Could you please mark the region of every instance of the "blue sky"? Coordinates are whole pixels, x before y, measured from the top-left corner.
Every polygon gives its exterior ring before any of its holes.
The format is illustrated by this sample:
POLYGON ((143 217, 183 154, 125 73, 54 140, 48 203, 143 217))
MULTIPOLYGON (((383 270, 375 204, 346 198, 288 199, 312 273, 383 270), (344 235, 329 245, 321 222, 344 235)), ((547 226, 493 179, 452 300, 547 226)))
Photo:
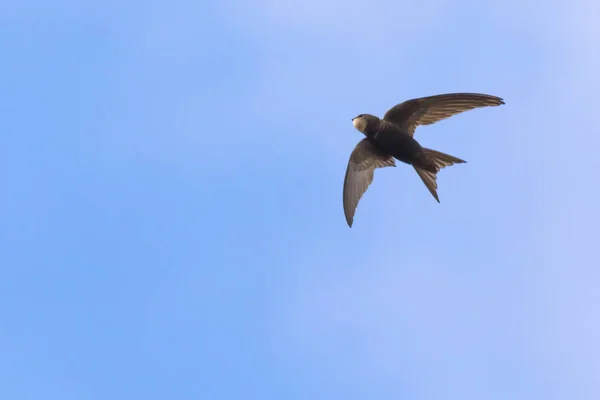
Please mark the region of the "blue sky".
POLYGON ((4 193, 0 200, 0 397, 4 399, 328 399, 598 399, 600 395, 600 267, 597 261, 600 186, 597 179, 600 118, 597 109, 599 54, 598 3, 590 0, 487 2, 427 0, 408 5, 390 1, 361 2, 334 0, 226 2, 8 1, 0 4, 0 111, 0 179, 4 193), (464 91, 503 96, 506 106, 473 111, 416 131, 423 145, 469 161, 439 173, 440 205, 435 202, 410 166, 381 169, 359 205, 352 230, 344 222, 341 191, 348 156, 361 137, 349 120, 360 112, 381 115, 392 105, 413 97, 464 91))

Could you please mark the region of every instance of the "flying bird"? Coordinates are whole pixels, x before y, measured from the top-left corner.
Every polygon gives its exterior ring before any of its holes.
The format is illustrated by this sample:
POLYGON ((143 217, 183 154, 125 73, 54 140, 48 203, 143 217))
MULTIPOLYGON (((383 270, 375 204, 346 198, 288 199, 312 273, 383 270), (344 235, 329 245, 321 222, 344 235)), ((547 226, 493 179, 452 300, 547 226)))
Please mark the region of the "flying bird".
POLYGON ((467 93, 451 93, 412 99, 398 104, 387 111, 382 119, 370 114, 361 114, 352 119, 353 126, 366 136, 357 144, 350 157, 346 171, 343 189, 343 205, 347 224, 352 227, 355 211, 361 198, 372 182, 376 168, 395 167, 395 160, 412 165, 434 198, 439 202, 437 191, 437 173, 443 168, 466 161, 450 155, 422 147, 413 137, 418 125, 429 125, 452 116, 472 109, 505 104, 502 98, 485 94, 467 93))

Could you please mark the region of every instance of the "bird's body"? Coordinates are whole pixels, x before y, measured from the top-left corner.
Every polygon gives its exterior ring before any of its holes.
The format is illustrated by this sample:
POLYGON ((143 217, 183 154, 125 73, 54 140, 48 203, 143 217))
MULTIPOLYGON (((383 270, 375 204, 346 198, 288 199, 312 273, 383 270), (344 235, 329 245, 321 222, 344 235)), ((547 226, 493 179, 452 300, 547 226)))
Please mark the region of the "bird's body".
POLYGON ((362 114, 352 119, 354 127, 367 137, 358 143, 351 155, 346 172, 344 183, 344 210, 348 225, 352 226, 355 210, 360 199, 372 181, 375 169, 395 165, 395 159, 413 166, 420 177, 435 199, 439 202, 437 191, 437 173, 442 168, 466 161, 434 150, 423 148, 413 137, 417 125, 428 125, 462 112, 476 108, 504 104, 502 99, 490 95, 466 93, 453 93, 409 100, 395 106, 386 112, 383 119, 369 114, 362 114))
POLYGON ((379 119, 376 123, 372 121, 376 128, 366 134, 367 139, 374 145, 386 153, 398 160, 408 164, 412 164, 419 161, 419 157, 422 153, 422 146, 410 135, 405 132, 395 124, 379 119))

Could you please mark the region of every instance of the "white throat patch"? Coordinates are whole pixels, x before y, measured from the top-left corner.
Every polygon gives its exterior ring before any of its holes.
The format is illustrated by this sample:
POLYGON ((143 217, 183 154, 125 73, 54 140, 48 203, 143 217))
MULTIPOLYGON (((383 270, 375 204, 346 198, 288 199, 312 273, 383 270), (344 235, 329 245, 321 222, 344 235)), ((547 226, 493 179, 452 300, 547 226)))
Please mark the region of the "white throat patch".
POLYGON ((352 121, 355 128, 362 133, 365 131, 367 124, 366 120, 364 118, 360 117, 361 118, 356 118, 352 121))

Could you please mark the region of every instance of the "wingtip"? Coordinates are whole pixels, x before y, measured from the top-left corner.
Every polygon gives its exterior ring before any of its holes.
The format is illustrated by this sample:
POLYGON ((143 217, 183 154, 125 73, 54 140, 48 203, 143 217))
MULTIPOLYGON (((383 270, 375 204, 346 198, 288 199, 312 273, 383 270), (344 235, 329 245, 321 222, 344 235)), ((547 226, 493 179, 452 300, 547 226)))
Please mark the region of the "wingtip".
POLYGON ((498 96, 493 96, 496 101, 497 101, 497 105, 504 105, 505 103, 504 99, 498 96))
POLYGON ((498 96, 486 94, 485 94, 484 94, 478 96, 482 96, 487 97, 487 98, 490 102, 490 104, 488 105, 495 106, 505 105, 504 99, 498 96))

